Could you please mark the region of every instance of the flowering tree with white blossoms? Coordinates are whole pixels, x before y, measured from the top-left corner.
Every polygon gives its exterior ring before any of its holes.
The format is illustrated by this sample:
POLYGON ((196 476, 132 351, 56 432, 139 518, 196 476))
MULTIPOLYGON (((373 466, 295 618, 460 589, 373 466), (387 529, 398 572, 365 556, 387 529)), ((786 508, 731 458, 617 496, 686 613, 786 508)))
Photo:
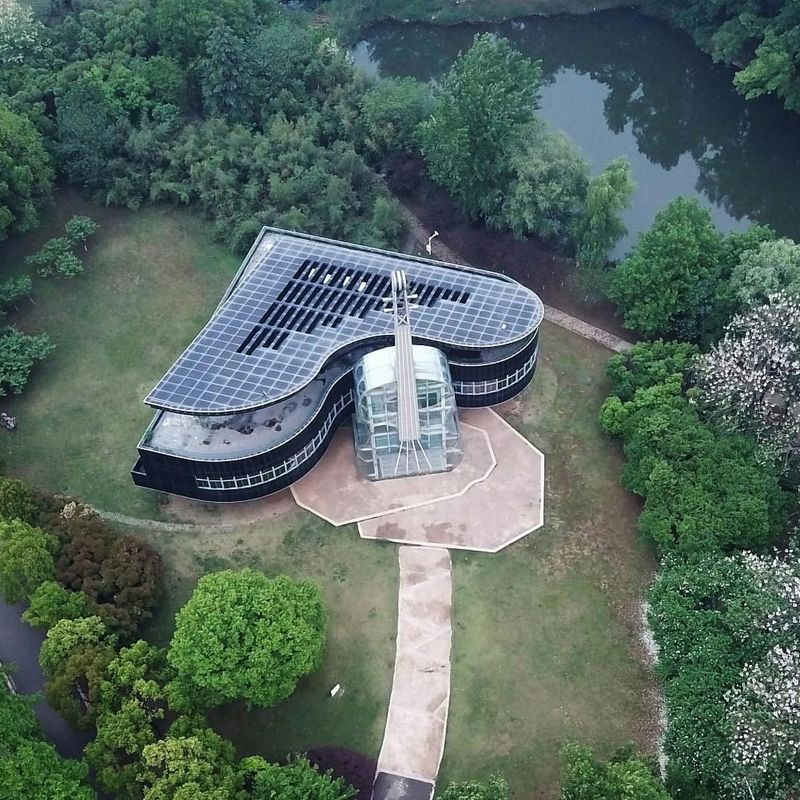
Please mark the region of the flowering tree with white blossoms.
POLYGON ((17 0, 0 0, 0 64, 19 63, 23 62, 26 54, 41 49, 41 36, 43 32, 43 26, 35 17, 30 7, 24 6, 17 0))
POLYGON ((800 786, 800 650, 798 646, 786 647, 778 645, 773 648, 760 663, 745 666, 741 683, 727 694, 729 722, 732 730, 731 747, 731 768, 728 779, 730 797, 753 797, 762 800, 785 800, 790 797, 796 797, 800 786))
POLYGON ((728 795, 732 798, 753 797, 762 800, 783 800, 800 790, 800 560, 797 553, 758 555, 746 552, 740 555, 740 561, 767 602, 760 617, 754 620, 755 627, 769 633, 776 643, 759 662, 745 665, 739 684, 726 694, 730 735, 730 769, 727 776, 728 795))
POLYGON ((724 337, 710 352, 697 360, 694 372, 701 408, 727 427, 750 434, 757 441, 763 459, 785 470, 792 458, 800 454, 800 298, 781 293, 770 295, 767 303, 733 319, 727 327, 724 337))

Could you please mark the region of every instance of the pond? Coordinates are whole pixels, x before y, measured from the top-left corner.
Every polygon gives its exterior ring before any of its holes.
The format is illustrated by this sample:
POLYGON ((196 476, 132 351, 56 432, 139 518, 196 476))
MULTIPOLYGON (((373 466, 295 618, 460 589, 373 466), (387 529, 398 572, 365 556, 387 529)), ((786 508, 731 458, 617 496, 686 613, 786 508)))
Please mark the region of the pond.
POLYGON ((622 154, 630 159, 637 188, 625 220, 629 233, 615 255, 625 253, 636 234, 650 225, 656 212, 677 195, 696 196, 709 207, 721 230, 741 229, 751 221, 772 225, 780 234, 800 239, 800 115, 785 112, 772 97, 748 102, 732 88, 732 69, 715 63, 693 45, 691 39, 663 23, 632 12, 613 12, 579 17, 528 18, 495 25, 430 26, 414 24, 384 24, 371 29, 352 51, 358 66, 381 76, 410 76, 426 81, 439 78, 478 32, 490 31, 506 37, 524 54, 542 61, 544 79, 540 115, 579 145, 597 173, 611 159, 622 154))

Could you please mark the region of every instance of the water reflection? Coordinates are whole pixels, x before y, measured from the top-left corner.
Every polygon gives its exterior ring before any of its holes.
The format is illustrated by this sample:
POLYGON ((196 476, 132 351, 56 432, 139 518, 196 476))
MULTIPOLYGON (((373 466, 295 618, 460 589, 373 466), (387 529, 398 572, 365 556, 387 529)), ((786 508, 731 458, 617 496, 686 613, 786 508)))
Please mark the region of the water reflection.
POLYGON ((460 50, 467 49, 476 31, 491 30, 507 37, 525 54, 541 59, 546 83, 542 95, 542 115, 577 141, 597 170, 615 156, 624 153, 631 161, 638 187, 625 221, 632 234, 649 226, 656 211, 678 194, 701 196, 722 229, 739 228, 751 220, 773 225, 780 233, 800 239, 800 116, 783 111, 780 104, 769 99, 746 101, 731 88, 732 70, 715 64, 694 46, 690 39, 665 25, 630 12, 523 20, 492 26, 459 26, 448 28, 393 24, 376 27, 353 51, 358 64, 381 75, 410 75, 422 80, 436 78, 448 68, 460 50))

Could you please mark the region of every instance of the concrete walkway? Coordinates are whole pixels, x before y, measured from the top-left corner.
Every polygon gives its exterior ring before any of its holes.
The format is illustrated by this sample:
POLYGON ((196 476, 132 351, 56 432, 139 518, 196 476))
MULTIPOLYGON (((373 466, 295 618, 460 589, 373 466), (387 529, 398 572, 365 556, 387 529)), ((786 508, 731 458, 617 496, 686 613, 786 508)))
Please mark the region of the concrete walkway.
POLYGON ((378 760, 377 774, 373 796, 374 800, 427 800, 432 795, 444 748, 450 692, 451 610, 452 603, 451 562, 448 550, 435 548, 401 547, 399 551, 400 577, 397 642, 393 685, 383 743, 378 760))

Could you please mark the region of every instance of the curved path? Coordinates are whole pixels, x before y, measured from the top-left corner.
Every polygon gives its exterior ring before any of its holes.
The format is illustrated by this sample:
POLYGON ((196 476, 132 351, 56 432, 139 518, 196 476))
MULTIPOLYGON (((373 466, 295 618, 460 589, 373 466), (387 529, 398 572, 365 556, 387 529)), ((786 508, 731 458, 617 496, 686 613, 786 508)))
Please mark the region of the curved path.
POLYGON ((374 800, 428 800, 432 795, 444 748, 450 693, 451 612, 452 602, 451 561, 449 552, 443 548, 399 547, 400 581, 396 656, 392 690, 383 743, 378 760, 377 774, 373 795, 374 800))

